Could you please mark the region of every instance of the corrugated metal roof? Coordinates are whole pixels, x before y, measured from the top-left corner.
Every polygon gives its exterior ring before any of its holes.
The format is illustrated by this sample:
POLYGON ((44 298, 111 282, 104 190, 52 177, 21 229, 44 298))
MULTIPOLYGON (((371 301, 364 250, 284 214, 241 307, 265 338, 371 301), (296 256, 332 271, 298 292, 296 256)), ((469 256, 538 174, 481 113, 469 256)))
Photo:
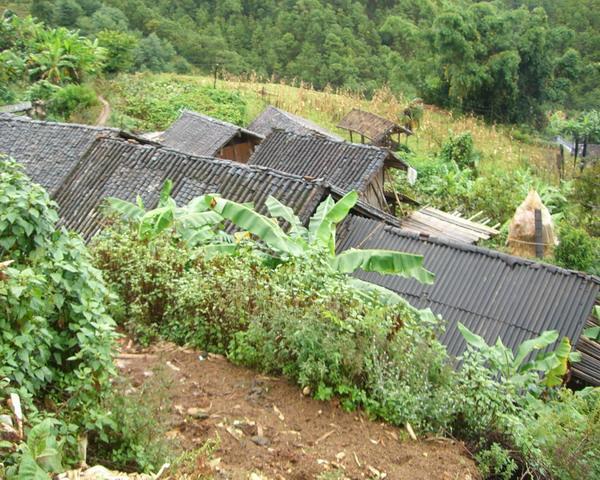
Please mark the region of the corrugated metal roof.
POLYGON ((129 142, 114 138, 106 138, 96 141, 55 195, 63 225, 78 232, 88 239, 101 229, 103 218, 97 208, 106 197, 113 196, 131 201, 139 194, 149 209, 157 204, 160 189, 165 180, 170 179, 174 182, 173 198, 180 204, 185 204, 194 197, 206 193, 218 193, 227 198, 240 202, 253 202, 259 211, 265 212, 264 203, 269 195, 273 195, 283 203, 293 208, 304 222, 311 215, 328 191, 326 185, 261 167, 251 167, 235 162, 211 158, 191 156, 166 148, 129 142))
POLYGON ((225 146, 236 136, 247 136, 258 142, 262 140, 263 136, 259 134, 227 122, 223 121, 195 112, 184 110, 179 117, 165 132, 155 139, 165 145, 176 149, 187 154, 203 156, 216 156, 221 148, 225 146))
POLYGON ((403 133, 411 136, 411 131, 381 116, 365 111, 358 109, 353 109, 339 122, 338 127, 339 128, 358 133, 370 140, 375 144, 385 143, 385 138, 394 133, 403 133))
POLYGON ((260 115, 258 115, 248 127, 249 130, 256 132, 266 137, 275 129, 279 129, 302 135, 306 135, 317 134, 338 141, 343 141, 343 139, 320 126, 309 120, 269 105, 260 115))
POLYGON ((118 135, 118 130, 80 125, 38 121, 29 118, 9 115, 1 115, 0 120, 0 152, 12 157, 25 166, 26 173, 36 182, 42 185, 52 195, 98 136, 118 135))
POLYGON ((335 141, 326 138, 309 135, 299 135, 281 130, 277 130, 267 137, 255 151, 248 162, 252 165, 260 165, 296 175, 322 179, 346 191, 353 189, 363 193, 372 180, 384 167, 385 162, 393 155, 386 149, 371 146, 335 141))
POLYGON ((600 281, 595 277, 474 246, 439 239, 425 238, 373 220, 351 216, 340 228, 338 249, 359 248, 381 248, 424 255, 424 266, 437 275, 434 285, 424 285, 414 280, 362 272, 356 274, 359 278, 388 288, 402 295, 415 306, 421 308, 428 307, 448 320, 447 328, 441 339, 451 355, 458 356, 465 350, 466 344, 456 326, 459 321, 481 336, 489 343, 494 343, 499 336, 504 344, 515 350, 524 340, 538 335, 545 330, 556 330, 578 344, 578 348, 592 350, 577 367, 576 374, 596 384, 600 384, 600 362, 593 357, 600 359, 600 345, 596 343, 593 348, 578 339, 600 291, 600 281))

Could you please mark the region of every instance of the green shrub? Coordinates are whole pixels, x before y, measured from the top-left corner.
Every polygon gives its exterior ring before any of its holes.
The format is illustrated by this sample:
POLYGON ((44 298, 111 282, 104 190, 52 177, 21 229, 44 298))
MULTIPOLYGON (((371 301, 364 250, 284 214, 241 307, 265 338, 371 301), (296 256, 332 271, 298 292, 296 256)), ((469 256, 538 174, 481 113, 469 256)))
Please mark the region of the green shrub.
POLYGON ((138 74, 134 76, 127 76, 117 80, 114 85, 122 101, 117 107, 119 111, 133 118, 138 119, 140 128, 148 130, 163 130, 172 124, 178 117, 182 109, 191 109, 242 126, 246 120, 247 105, 245 100, 238 92, 215 89, 208 85, 197 84, 185 78, 171 75, 138 74))
POLYGON ((438 155, 440 159, 447 163, 454 163, 461 169, 469 168, 470 169, 475 169, 478 161, 478 155, 474 148, 474 143, 470 131, 456 135, 451 135, 444 143, 438 155))
POLYGON ((534 441, 539 457, 541 466, 554 478, 570 480, 589 478, 600 478, 600 388, 588 388, 581 391, 575 392, 565 389, 537 410, 535 419, 527 424, 527 433, 534 441))
POLYGON ((503 480, 511 480, 518 469, 518 465, 511 457, 509 451, 497 443, 494 443, 487 449, 482 450, 475 455, 475 459, 484 478, 491 478, 503 480))
POLYGON ((592 238, 585 230, 565 224, 560 230, 559 235, 559 244, 556 248, 554 254, 556 261, 562 266, 566 268, 584 271, 596 272, 600 271, 600 245, 597 239, 592 238))
POLYGON ((418 320, 415 313, 404 305, 389 306, 364 302, 341 274, 335 274, 319 255, 288 262, 273 269, 265 265, 263 258, 256 255, 251 242, 236 255, 214 257, 208 260, 181 245, 174 245, 170 231, 165 231, 149 244, 125 229, 119 227, 104 234, 94 247, 97 264, 123 298, 124 317, 130 330, 139 331, 132 321, 140 322, 143 334, 149 330, 165 338, 212 351, 227 353, 235 362, 269 372, 282 373, 300 384, 311 388, 318 399, 329 399, 336 394, 347 408, 365 407, 371 413, 396 424, 403 424, 408 420, 418 431, 438 431, 448 426, 452 415, 453 403, 448 401, 454 380, 444 349, 435 338, 440 325, 433 316, 429 324, 418 320))
POLYGON ((84 85, 76 85, 72 84, 61 88, 53 93, 47 105, 48 112, 53 115, 67 120, 73 113, 82 111, 98 104, 95 92, 91 87, 84 85))
POLYGON ((0 378, 7 378, 10 384, 0 389, 0 396, 4 397, 12 391, 17 391, 23 398, 30 422, 38 422, 48 413, 62 420, 57 429, 67 444, 68 460, 73 460, 77 431, 95 429, 102 421, 103 413, 97 406, 109 388, 109 378, 113 372, 114 324, 105 307, 111 299, 99 271, 93 267, 83 241, 78 236, 56 229, 57 213, 46 192, 38 185, 32 184, 15 163, 2 159, 0 163, 0 261, 15 261, 1 272, 0 283, 0 351, 0 378), (36 410, 50 407, 47 413, 36 410))
POLYGON ((169 393, 172 383, 162 369, 154 369, 151 375, 141 386, 134 388, 124 379, 119 379, 115 382, 113 392, 105 397, 101 407, 110 414, 102 428, 92 432, 89 438, 88 464, 103 463, 121 471, 148 472, 157 472, 164 463, 170 462, 176 458, 180 447, 176 441, 168 438, 166 434, 170 425, 170 413, 172 409, 172 401, 169 393))

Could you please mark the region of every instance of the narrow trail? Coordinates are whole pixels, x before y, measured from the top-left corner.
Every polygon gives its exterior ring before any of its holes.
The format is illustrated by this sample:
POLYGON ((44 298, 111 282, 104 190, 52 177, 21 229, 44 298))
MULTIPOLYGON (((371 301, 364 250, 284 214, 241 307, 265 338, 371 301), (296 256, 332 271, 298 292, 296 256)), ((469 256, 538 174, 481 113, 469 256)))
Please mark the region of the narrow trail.
POLYGON ((97 126, 105 126, 110 116, 111 110, 110 105, 102 96, 98 96, 99 101, 102 103, 102 109, 96 123, 97 126))

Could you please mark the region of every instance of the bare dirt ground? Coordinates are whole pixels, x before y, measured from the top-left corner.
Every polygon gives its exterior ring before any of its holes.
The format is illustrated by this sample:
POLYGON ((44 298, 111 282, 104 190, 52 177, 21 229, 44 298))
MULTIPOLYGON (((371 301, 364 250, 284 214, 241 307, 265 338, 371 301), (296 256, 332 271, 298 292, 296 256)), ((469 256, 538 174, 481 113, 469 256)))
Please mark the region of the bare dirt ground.
POLYGON ((142 352, 129 345, 123 349, 117 363, 122 373, 130 379, 134 387, 139 386, 150 377, 154 368, 161 367, 171 382, 169 393, 172 404, 172 430, 169 435, 180 437, 185 448, 191 450, 201 446, 209 439, 220 438, 218 451, 214 452, 212 464, 216 471, 215 478, 232 479, 264 478, 297 480, 306 479, 408 479, 475 480, 479 478, 475 465, 460 442, 441 438, 410 440, 405 430, 368 420, 362 412, 344 412, 336 402, 320 402, 303 395, 299 388, 284 379, 268 377, 254 371, 234 365, 221 356, 209 355, 167 344, 160 344, 142 352))

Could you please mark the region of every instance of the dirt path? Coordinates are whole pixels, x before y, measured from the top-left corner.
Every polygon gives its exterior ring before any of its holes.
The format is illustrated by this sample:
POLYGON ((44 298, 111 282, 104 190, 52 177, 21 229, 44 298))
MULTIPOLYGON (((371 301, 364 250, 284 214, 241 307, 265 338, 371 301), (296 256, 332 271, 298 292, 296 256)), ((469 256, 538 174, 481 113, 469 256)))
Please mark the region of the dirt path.
POLYGON ((110 105, 102 96, 98 96, 98 100, 100 101, 102 105, 102 109, 96 123, 97 126, 105 126, 110 116, 111 110, 110 105))
POLYGON ((387 425, 370 421, 361 413, 344 411, 334 402, 320 402, 304 396, 299 388, 283 379, 269 377, 232 364, 222 357, 210 355, 206 359, 194 351, 165 344, 139 354, 125 349, 118 361, 119 369, 138 387, 151 375, 152 368, 160 367, 171 380, 170 391, 173 406, 171 435, 180 437, 190 449, 200 446, 210 438, 220 437, 220 447, 214 456, 220 459, 215 478, 248 480, 250 471, 269 479, 355 479, 474 480, 479 478, 476 468, 461 443, 446 439, 426 439, 416 442, 408 440, 405 431, 387 425))

